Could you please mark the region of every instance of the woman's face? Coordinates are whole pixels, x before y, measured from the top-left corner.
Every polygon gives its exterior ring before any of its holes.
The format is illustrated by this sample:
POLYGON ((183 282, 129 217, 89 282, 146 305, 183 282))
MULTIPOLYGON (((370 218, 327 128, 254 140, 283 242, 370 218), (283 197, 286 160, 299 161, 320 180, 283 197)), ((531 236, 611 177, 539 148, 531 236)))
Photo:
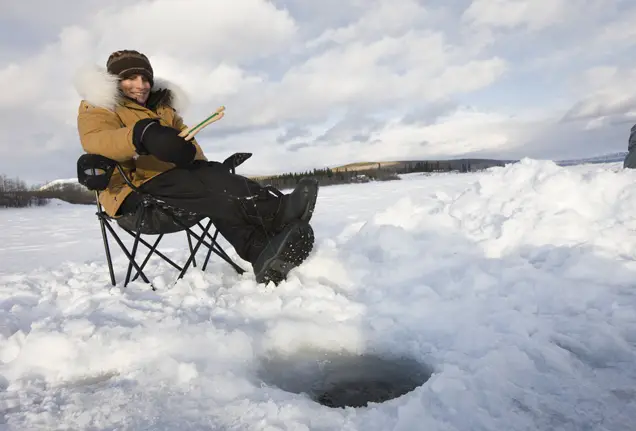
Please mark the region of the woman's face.
POLYGON ((141 104, 145 104, 149 96, 150 91, 151 87, 150 83, 146 77, 138 74, 122 80, 120 81, 120 85, 123 92, 126 96, 131 98, 135 100, 141 104))

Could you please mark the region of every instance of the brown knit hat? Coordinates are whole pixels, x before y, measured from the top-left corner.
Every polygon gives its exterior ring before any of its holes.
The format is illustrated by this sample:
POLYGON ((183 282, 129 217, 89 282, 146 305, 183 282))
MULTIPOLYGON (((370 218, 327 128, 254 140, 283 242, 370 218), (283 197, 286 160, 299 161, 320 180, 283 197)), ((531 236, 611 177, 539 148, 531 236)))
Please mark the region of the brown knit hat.
POLYGON ((143 54, 134 50, 121 50, 112 53, 107 60, 107 71, 112 74, 124 79, 136 74, 143 74, 150 82, 152 87, 154 80, 154 73, 148 58, 143 54))

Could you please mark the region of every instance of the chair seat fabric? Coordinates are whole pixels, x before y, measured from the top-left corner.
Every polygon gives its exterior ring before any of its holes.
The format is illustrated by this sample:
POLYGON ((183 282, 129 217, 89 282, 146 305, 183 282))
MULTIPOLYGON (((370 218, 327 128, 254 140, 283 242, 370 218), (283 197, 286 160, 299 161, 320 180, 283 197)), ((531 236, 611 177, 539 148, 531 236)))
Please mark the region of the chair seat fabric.
MULTIPOLYGON (((182 223, 189 229, 206 217, 204 215, 192 213, 176 208, 164 208, 165 212, 160 209, 156 204, 146 206, 141 222, 140 233, 146 235, 154 235, 169 234, 183 231, 186 229, 174 221, 170 214, 182 223)), ((118 225, 123 228, 136 233, 137 213, 127 213, 116 219, 118 225)))

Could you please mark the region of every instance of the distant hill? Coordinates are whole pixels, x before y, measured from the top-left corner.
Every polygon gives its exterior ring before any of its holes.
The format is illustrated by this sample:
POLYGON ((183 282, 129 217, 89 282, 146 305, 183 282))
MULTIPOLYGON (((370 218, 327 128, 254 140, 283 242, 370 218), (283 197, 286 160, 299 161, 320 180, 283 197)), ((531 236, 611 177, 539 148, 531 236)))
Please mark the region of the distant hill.
POLYGON ((394 167, 402 163, 408 163, 410 162, 396 161, 391 161, 379 162, 361 162, 351 163, 333 168, 330 169, 334 172, 349 171, 356 171, 373 169, 382 168, 394 167))
POLYGON ((57 179, 49 182, 43 185, 38 188, 39 191, 43 191, 48 190, 53 188, 57 188, 61 186, 68 185, 79 185, 78 179, 74 178, 70 178, 68 179, 57 179))
MULTIPOLYGON (((396 161, 368 161, 351 163, 331 168, 333 172, 344 171, 360 171, 378 169, 382 169, 400 171, 417 164, 425 164, 439 166, 439 170, 454 170, 461 171, 464 169, 468 171, 474 171, 481 170, 496 166, 502 166, 506 164, 519 162, 519 159, 490 159, 468 158, 462 158, 460 159, 420 159, 396 161)), ((619 152, 602 155, 577 159, 554 160, 555 163, 561 166, 566 166, 593 163, 608 163, 623 162, 627 152, 619 152)))
POLYGON ((75 204, 95 204, 95 193, 90 191, 78 182, 77 178, 70 178, 68 179, 59 179, 51 181, 39 187, 35 193, 41 198, 52 199, 56 199, 75 204))
POLYGON ((623 162, 628 152, 619 152, 618 153, 614 153, 586 158, 579 159, 563 160, 555 161, 558 165, 563 166, 567 166, 584 164, 601 163, 608 163, 623 162))
POLYGON ((458 159, 420 159, 393 161, 368 161, 351 163, 331 168, 332 172, 351 171, 365 171, 379 169, 397 172, 404 172, 416 170, 433 171, 461 171, 465 172, 481 170, 496 166, 503 166, 508 163, 513 163, 518 160, 481 159, 475 158, 462 158, 458 159))

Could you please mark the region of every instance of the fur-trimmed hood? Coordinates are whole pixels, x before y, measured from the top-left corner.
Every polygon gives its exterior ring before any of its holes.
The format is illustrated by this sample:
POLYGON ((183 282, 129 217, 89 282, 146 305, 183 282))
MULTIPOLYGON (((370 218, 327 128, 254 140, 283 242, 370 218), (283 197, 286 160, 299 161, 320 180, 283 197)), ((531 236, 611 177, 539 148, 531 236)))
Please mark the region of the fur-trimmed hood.
MULTIPOLYGON (((74 86, 80 97, 92 105, 112 110, 121 102, 122 98, 118 88, 118 77, 107 72, 106 69, 98 66, 86 66, 81 68, 76 72, 74 80, 74 86)), ((162 90, 167 90, 167 95, 163 103, 167 104, 177 111, 182 111, 186 109, 189 103, 188 98, 184 90, 175 84, 167 80, 155 77, 153 86, 151 90, 151 94, 162 90)))

